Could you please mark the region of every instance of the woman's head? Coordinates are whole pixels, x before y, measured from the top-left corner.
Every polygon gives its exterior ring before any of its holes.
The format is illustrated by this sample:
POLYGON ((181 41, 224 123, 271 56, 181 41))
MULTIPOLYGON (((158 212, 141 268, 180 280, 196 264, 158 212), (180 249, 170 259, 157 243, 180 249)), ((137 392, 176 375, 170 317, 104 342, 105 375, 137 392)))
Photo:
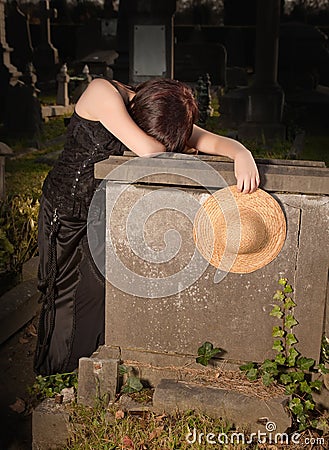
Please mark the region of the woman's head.
POLYGON ((167 151, 181 152, 183 151, 192 132, 194 122, 197 120, 198 112, 198 108, 191 89, 183 83, 170 79, 152 79, 137 86, 135 90, 136 93, 129 106, 129 110, 132 117, 141 129, 164 145, 167 151))

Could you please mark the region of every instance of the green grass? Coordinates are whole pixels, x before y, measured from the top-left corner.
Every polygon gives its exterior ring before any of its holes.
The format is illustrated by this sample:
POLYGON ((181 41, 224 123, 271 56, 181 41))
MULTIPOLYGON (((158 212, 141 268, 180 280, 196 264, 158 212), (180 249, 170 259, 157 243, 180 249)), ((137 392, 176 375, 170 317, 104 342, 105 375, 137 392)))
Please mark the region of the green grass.
POLYGON ((6 192, 8 196, 23 194, 31 197, 35 199, 39 198, 41 194, 41 186, 46 176, 50 169, 49 165, 36 161, 42 155, 59 150, 63 147, 63 139, 57 139, 64 135, 66 130, 62 116, 56 118, 52 118, 47 122, 43 124, 43 129, 39 144, 40 148, 36 151, 24 153, 25 149, 30 147, 28 139, 24 138, 20 139, 0 135, 0 139, 9 145, 13 150, 15 155, 20 157, 8 158, 6 162, 6 192))
POLYGON ((41 188, 44 180, 50 168, 48 165, 35 162, 35 157, 29 157, 29 158, 10 160, 6 162, 6 192, 9 197, 19 194, 25 194, 23 195, 37 200, 41 195, 41 188))
MULTIPOLYGON (((292 447, 285 445, 272 445, 268 442, 260 444, 250 438, 250 433, 242 428, 237 428, 231 423, 220 418, 212 418, 201 412, 197 411, 175 412, 171 414, 157 414, 151 411, 129 412, 121 410, 119 404, 107 406, 105 402, 100 402, 93 408, 76 403, 72 403, 68 408, 70 418, 69 437, 65 450, 193 450, 210 450, 214 449, 237 450, 281 450, 292 447), (214 442, 207 442, 208 433, 214 433, 209 439, 214 442), (238 441, 235 433, 242 433, 238 441), (194 442, 194 428, 196 432, 196 442, 194 442)), ((315 444, 317 439, 323 439, 326 444, 329 438, 328 434, 319 434, 311 429, 299 434, 301 446, 306 437, 315 439, 313 449, 317 450, 324 447, 315 444)), ((266 437, 269 441, 269 432, 266 437)), ((264 433, 261 438, 264 439, 264 433)))
MULTIPOLYGON (((221 434, 230 435, 235 429, 232 425, 221 419, 213 419, 202 413, 191 411, 183 413, 176 412, 170 415, 152 413, 147 411, 138 413, 129 413, 121 411, 117 406, 108 407, 100 402, 94 409, 77 403, 71 408, 70 423, 70 438, 66 450, 101 450, 120 449, 133 450, 142 449, 167 450, 184 449, 203 450, 217 448, 219 444, 207 444, 205 436, 209 433, 214 433, 215 437, 221 434), (193 443, 193 433, 194 427, 197 431, 197 437, 204 433, 200 438, 200 442, 193 443)), ((221 446, 221 448, 232 449, 257 449, 256 445, 244 445, 240 444, 232 446, 221 446)))

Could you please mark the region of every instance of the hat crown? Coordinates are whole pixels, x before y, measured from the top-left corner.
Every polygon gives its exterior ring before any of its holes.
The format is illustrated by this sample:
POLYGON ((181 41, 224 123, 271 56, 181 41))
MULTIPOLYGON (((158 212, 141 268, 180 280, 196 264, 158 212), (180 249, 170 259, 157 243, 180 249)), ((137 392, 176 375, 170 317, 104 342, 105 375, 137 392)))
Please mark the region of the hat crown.
POLYGON ((199 251, 213 266, 225 272, 242 273, 250 273, 268 264, 279 254, 284 243, 286 235, 286 223, 284 213, 278 202, 261 188, 250 194, 245 194, 238 192, 236 186, 231 186, 215 192, 203 203, 194 220, 193 233, 194 240, 199 251))
POLYGON ((231 225, 228 221, 227 238, 227 246, 226 250, 230 253, 245 254, 252 254, 258 252, 266 245, 267 237, 266 226, 261 216, 254 210, 247 208, 239 211, 240 223, 234 223, 231 225), (236 233, 230 230, 231 226, 237 229, 236 231, 240 231, 240 241, 238 247, 235 237, 236 233), (229 239, 231 234, 233 239, 229 239))

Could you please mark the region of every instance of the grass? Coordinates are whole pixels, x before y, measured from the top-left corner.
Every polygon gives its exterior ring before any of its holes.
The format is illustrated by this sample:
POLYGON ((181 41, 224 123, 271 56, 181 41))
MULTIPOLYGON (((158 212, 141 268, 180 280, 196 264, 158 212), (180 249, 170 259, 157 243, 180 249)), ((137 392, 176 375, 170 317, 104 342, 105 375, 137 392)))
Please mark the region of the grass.
MULTIPOLYGON (((66 450, 108 450, 113 449, 142 450, 146 449, 163 450, 178 449, 182 450, 192 448, 196 450, 215 448, 213 444, 207 444, 205 435, 212 433, 217 436, 225 434, 229 436, 235 429, 231 424, 221 419, 213 419, 206 415, 196 411, 176 412, 170 415, 156 413, 149 411, 144 411, 131 413, 122 411, 116 406, 107 407, 101 401, 96 407, 92 408, 77 404, 71 409, 70 422, 70 437, 66 450), (194 437, 193 432, 194 428, 197 432, 198 439, 193 443, 194 437), (205 433, 202 437, 200 433, 205 433)), ((225 446, 226 449, 253 449, 258 447, 245 445, 237 445, 233 446, 225 446)))
POLYGON ((307 430, 299 435, 299 444, 295 446, 287 446, 285 440, 283 445, 278 444, 274 446, 275 433, 267 433, 266 440, 262 434, 263 443, 257 443, 250 435, 247 429, 237 428, 231 423, 220 418, 212 418, 202 412, 190 410, 185 412, 176 411, 171 414, 157 414, 151 411, 123 411, 118 404, 108 405, 103 401, 99 401, 97 405, 93 408, 74 403, 68 407, 70 418, 69 432, 70 436, 65 450, 186 450, 208 450, 216 448, 221 448, 227 450, 259 450, 263 449, 276 450, 290 448, 311 448, 315 450, 324 449, 329 440, 329 434, 321 435, 315 431, 307 430), (312 439, 312 447, 303 445, 306 439, 312 439))
POLYGON ((66 131, 62 117, 51 119, 43 125, 43 129, 39 144, 40 148, 34 151, 24 150, 30 147, 28 139, 16 139, 0 135, 0 139, 12 148, 14 152, 14 158, 8 158, 6 162, 6 192, 8 196, 20 195, 22 194, 36 199, 40 197, 42 184, 46 176, 50 169, 49 165, 38 161, 39 157, 48 153, 60 150, 63 146, 63 141, 58 139, 64 135, 66 131))

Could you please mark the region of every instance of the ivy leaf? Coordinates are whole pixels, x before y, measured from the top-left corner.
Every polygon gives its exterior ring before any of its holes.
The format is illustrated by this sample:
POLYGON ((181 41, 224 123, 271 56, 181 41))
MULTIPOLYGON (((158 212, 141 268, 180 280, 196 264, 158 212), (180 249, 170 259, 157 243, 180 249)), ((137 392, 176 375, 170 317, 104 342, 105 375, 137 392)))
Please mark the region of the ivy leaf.
POLYGON ((279 318, 282 318, 283 314, 279 306, 277 305, 276 304, 270 313, 270 317, 271 316, 279 318))
POLYGON ((284 349, 282 345, 282 344, 281 340, 274 340, 273 344, 272 349, 277 351, 278 352, 282 352, 284 349))
POLYGON ((295 415, 299 416, 303 414, 303 405, 301 402, 300 398, 296 398, 295 396, 289 403, 289 408, 295 415))
POLYGON ((291 367, 295 366, 296 363, 296 359, 299 354, 299 353, 295 348, 291 348, 290 347, 289 352, 287 359, 287 363, 289 367, 291 367))
POLYGON ((285 296, 281 290, 277 290, 273 297, 274 300, 279 301, 283 301, 285 298, 285 296))
POLYGON ((246 374, 247 378, 251 381, 253 381, 257 380, 258 376, 258 370, 257 368, 253 368, 249 370, 246 374))
POLYGON ((295 393, 297 389, 297 387, 294 383, 290 383, 285 386, 285 394, 287 395, 291 395, 295 393))
POLYGON ((292 372, 291 375, 292 380, 296 382, 300 382, 304 380, 305 379, 305 375, 304 372, 300 372, 300 371, 298 372, 292 372))
POLYGON ((207 366, 211 358, 212 358, 220 352, 221 352, 221 348, 214 348, 212 343, 208 342, 204 342, 202 346, 198 348, 198 355, 200 355, 196 358, 196 362, 202 365, 207 366))
POLYGON ((325 336, 327 335, 323 335, 321 349, 321 356, 323 361, 325 362, 329 362, 329 341, 328 337, 325 336))
POLYGON ((265 372, 262 377, 262 381, 265 386, 268 386, 272 384, 275 381, 274 377, 270 374, 271 373, 265 372))
POLYGON ((246 373, 247 378, 251 381, 255 381, 258 377, 258 369, 255 363, 251 362, 247 363, 247 364, 240 366, 240 370, 245 371, 246 373))
POLYGON ((287 297, 284 303, 284 308, 286 309, 290 309, 296 306, 296 303, 291 299, 293 298, 287 297))
POLYGON ((240 366, 239 369, 242 371, 248 371, 254 368, 255 368, 255 363, 251 362, 248 363, 240 366))
POLYGON ((122 376, 125 374, 127 374, 129 372, 128 368, 124 365, 119 365, 119 375, 122 376))
POLYGON ((282 331, 282 328, 278 326, 274 326, 272 330, 272 337, 278 337, 282 338, 283 337, 285 333, 283 329, 282 331))
POLYGON ((278 354, 277 354, 275 358, 275 362, 280 365, 284 365, 286 363, 286 359, 284 355, 280 353, 278 354))
POLYGON ((308 393, 308 394, 312 394, 312 390, 307 381, 302 381, 300 384, 300 386, 301 392, 308 393))
POLYGON ((293 291, 292 286, 289 284, 288 283, 285 287, 283 292, 286 293, 292 293, 293 291))
POLYGON ((280 382, 285 385, 286 385, 292 382, 291 374, 286 373, 282 373, 280 376, 280 382))
POLYGON ((279 279, 278 283, 283 286, 286 286, 288 280, 286 279, 288 278, 283 278, 283 277, 279 279))
POLYGON ((263 371, 273 375, 277 375, 279 371, 278 372, 277 364, 276 362, 268 359, 266 359, 261 366, 261 368, 263 371))
POLYGON ((301 357, 297 359, 297 366, 302 370, 306 371, 310 370, 310 369, 315 363, 314 359, 311 358, 301 357))
POLYGON ((134 376, 129 376, 127 379, 126 384, 123 386, 122 391, 124 393, 132 393, 141 391, 143 388, 143 386, 139 378, 134 376))
POLYGON ((321 380, 313 380, 315 381, 311 381, 309 384, 312 389, 315 390, 321 391, 323 384, 321 380))
POLYGON ((286 343, 289 347, 298 342, 298 341, 295 336, 294 334, 290 333, 288 333, 286 337, 286 343))
POLYGON ((329 369, 326 368, 324 364, 318 364, 317 369, 321 374, 327 374, 329 373, 329 369))
POLYGON ((308 427, 307 417, 303 414, 299 414, 297 420, 299 424, 298 429, 299 431, 303 431, 307 429, 308 427))
POLYGON ((298 324, 297 320, 291 315, 290 314, 286 316, 285 321, 285 327, 289 329, 298 324))
POLYGON ((307 400, 304 403, 304 409, 307 410, 314 410, 315 405, 313 401, 307 400))

